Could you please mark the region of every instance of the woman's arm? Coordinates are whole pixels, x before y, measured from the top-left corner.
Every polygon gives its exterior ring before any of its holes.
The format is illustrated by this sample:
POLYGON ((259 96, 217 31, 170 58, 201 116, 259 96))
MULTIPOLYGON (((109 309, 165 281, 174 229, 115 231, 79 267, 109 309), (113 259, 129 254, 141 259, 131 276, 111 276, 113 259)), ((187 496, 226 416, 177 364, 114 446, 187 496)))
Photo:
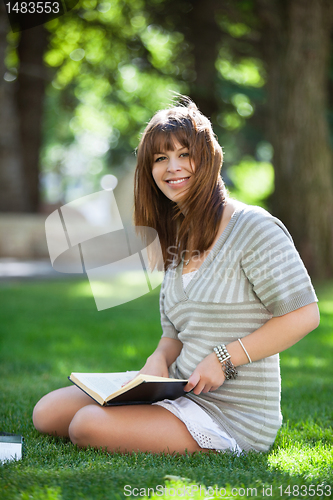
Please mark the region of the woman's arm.
MULTIPOLYGON (((273 355, 283 351, 295 344, 319 325, 319 312, 317 303, 312 303, 280 317, 275 317, 266 322, 264 325, 252 333, 241 339, 252 361, 256 361, 273 355)), ((225 378, 219 360, 214 352, 207 356, 198 365, 190 377, 188 383, 185 387, 186 392, 193 389, 195 394, 215 390, 224 383, 225 378)), ((243 349, 238 341, 233 341, 226 346, 231 358, 232 363, 236 366, 240 366, 249 362, 247 357, 243 349)))
MULTIPOLYGON (((272 318, 256 331, 242 339, 241 339, 252 361, 256 361, 283 351, 295 344, 310 332, 319 326, 319 312, 317 303, 312 303, 282 316, 272 318)), ((235 366, 237 366, 248 363, 247 357, 239 342, 235 341, 227 345, 228 352, 231 356, 231 360, 235 366)))
POLYGON ((168 368, 176 359, 179 355, 183 346, 182 342, 177 339, 167 338, 169 337, 163 337, 160 341, 155 351, 148 358, 144 366, 140 371, 140 373, 148 374, 158 376, 168 377, 168 368))

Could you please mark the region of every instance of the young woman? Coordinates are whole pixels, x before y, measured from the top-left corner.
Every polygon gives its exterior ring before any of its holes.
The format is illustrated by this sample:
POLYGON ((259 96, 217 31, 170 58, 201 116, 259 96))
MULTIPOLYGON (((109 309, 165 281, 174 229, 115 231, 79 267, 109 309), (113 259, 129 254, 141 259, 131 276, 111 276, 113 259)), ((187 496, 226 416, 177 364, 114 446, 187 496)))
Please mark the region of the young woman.
POLYGON ((135 178, 135 225, 153 227, 158 232, 163 254, 165 273, 160 296, 161 321, 163 333, 159 344, 142 369, 142 373, 188 379, 187 395, 174 401, 167 400, 151 405, 100 407, 75 386, 57 390, 42 398, 34 409, 33 419, 35 427, 41 432, 70 437, 73 443, 121 452, 142 451, 173 453, 229 449, 266 451, 272 444, 281 424, 279 354, 318 326, 319 318, 316 296, 309 277, 286 229, 280 221, 261 208, 248 206, 228 198, 220 173, 222 162, 222 150, 215 138, 210 122, 190 100, 186 105, 180 105, 158 112, 149 123, 142 137, 138 150, 135 178))

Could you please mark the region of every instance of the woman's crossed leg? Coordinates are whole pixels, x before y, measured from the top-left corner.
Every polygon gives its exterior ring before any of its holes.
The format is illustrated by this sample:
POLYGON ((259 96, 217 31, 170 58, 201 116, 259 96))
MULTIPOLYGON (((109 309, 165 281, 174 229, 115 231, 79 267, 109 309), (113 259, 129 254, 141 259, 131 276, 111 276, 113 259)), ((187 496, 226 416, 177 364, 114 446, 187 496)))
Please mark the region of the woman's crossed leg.
POLYGON ((90 446, 105 449, 110 452, 135 452, 139 451, 157 453, 192 453, 196 451, 204 451, 193 438, 182 421, 166 409, 157 405, 136 405, 105 407, 101 407, 79 389, 73 386, 57 390, 46 395, 36 405, 33 415, 33 421, 36 429, 43 433, 61 436, 70 438, 72 442, 80 447, 90 446))

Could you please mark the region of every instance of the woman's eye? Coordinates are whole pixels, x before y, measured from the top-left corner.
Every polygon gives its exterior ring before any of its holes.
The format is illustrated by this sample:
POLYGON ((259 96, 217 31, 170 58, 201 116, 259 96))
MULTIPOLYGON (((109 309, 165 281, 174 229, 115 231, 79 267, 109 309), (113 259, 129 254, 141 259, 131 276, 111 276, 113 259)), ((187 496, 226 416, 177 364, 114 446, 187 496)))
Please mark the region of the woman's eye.
POLYGON ((185 153, 183 153, 179 156, 184 157, 189 157, 189 153, 187 152, 185 153))
POLYGON ((164 156, 160 156, 162 157, 158 157, 154 160, 155 164, 157 162, 163 161, 166 157, 164 156))

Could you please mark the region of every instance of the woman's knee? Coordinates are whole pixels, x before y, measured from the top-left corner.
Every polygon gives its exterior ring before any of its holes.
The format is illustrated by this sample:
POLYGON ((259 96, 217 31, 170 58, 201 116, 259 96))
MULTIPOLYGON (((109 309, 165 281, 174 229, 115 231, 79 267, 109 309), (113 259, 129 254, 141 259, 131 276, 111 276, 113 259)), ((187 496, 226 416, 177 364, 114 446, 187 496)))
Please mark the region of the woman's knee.
POLYGON ((72 443, 77 445, 81 447, 89 446, 94 446, 95 441, 95 437, 98 427, 98 423, 101 411, 101 408, 94 405, 88 405, 79 410, 75 415, 72 420, 69 426, 69 436, 72 443))
POLYGON ((72 410, 68 396, 68 388, 63 389, 59 389, 51 392, 44 396, 36 405, 34 409, 32 418, 35 427, 39 432, 61 436, 68 436, 68 426, 76 409, 72 410))
POLYGON ((52 433, 52 422, 54 418, 52 413, 47 402, 47 398, 45 395, 35 406, 33 412, 32 418, 34 426, 39 432, 44 433, 52 433))
POLYGON ((33 412, 33 422, 37 430, 43 433, 54 434, 60 436, 68 437, 68 427, 76 412, 86 405, 91 404, 91 399, 75 386, 70 386, 53 391, 42 398, 37 404, 33 412))

